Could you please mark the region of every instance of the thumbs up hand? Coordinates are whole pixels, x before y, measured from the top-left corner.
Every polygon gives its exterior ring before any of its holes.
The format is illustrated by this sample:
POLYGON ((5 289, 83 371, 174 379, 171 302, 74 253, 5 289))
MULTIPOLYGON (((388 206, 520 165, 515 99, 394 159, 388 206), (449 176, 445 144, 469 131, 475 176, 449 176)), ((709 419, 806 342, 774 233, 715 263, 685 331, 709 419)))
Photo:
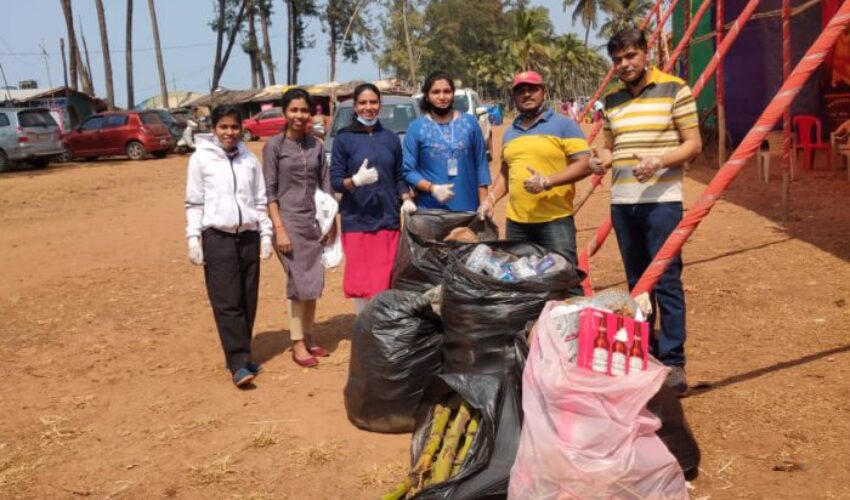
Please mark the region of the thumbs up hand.
POLYGON ((639 182, 643 183, 651 179, 657 171, 663 167, 663 163, 659 157, 655 156, 645 155, 637 153, 633 155, 636 160, 638 160, 638 164, 633 169, 633 174, 639 182))
POLYGON ((377 182, 379 178, 379 174, 376 169, 368 167, 368 159, 365 159, 361 165, 357 173, 353 175, 351 179, 353 184, 357 187, 373 184, 377 182))
POLYGON ((549 188, 549 182, 547 178, 541 175, 531 167, 527 167, 528 172, 532 175, 528 179, 524 181, 524 188, 530 193, 537 194, 549 188))

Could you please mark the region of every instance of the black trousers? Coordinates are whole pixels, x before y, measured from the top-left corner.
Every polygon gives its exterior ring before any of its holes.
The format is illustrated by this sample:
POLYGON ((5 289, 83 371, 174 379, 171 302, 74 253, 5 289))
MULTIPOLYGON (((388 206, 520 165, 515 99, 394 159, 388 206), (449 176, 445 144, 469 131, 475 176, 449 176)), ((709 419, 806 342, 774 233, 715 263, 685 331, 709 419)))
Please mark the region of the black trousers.
POLYGON ((213 229, 206 229, 201 236, 205 262, 204 271, 207 290, 228 368, 233 371, 246 367, 251 360, 251 344, 252 332, 257 306, 260 267, 259 258, 259 233, 254 231, 232 234, 213 229))

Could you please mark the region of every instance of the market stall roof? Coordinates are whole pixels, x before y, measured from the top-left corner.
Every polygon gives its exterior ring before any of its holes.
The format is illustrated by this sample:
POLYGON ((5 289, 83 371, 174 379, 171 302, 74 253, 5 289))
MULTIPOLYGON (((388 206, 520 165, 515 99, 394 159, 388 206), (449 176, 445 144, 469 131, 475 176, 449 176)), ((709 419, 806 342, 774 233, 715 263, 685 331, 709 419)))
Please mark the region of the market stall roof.
POLYGON ((240 104, 251 101, 253 97, 260 93, 263 89, 232 90, 227 89, 219 89, 213 93, 201 97, 196 100, 191 102, 191 105, 197 107, 210 107, 214 105, 233 105, 240 104))
POLYGON ((168 104, 164 105, 161 94, 155 95, 143 101, 137 105, 138 109, 169 108, 184 107, 191 105, 192 102, 203 96, 201 93, 193 91, 172 91, 168 93, 168 104))

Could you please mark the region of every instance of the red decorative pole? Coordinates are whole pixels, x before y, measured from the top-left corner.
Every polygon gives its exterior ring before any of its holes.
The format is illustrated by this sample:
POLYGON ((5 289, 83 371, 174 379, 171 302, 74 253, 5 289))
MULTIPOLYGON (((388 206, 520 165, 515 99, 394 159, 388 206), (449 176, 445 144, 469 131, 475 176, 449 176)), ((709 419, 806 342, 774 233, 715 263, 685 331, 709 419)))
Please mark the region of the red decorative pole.
POLYGON ((756 154, 766 136, 789 107, 813 72, 821 65, 838 37, 850 22, 850 2, 844 1, 836 13, 783 84, 741 143, 717 173, 696 203, 691 207, 662 247, 632 291, 633 296, 652 290, 669 265, 671 259, 679 254, 683 245, 698 226, 708 215, 717 200, 746 165, 747 161, 756 154))
MULTIPOLYGON (((792 133, 791 112, 790 107, 783 113, 783 140, 782 173, 781 214, 781 219, 783 223, 787 222, 789 213, 791 159, 791 155, 797 153, 792 150, 792 133)), ((782 31, 783 66, 783 80, 787 80, 791 72, 792 62, 791 28, 790 29, 791 13, 790 0, 783 0, 781 13, 782 31)))
MULTIPOLYGON (((725 161, 726 145, 726 124, 725 101, 725 92, 724 71, 722 61, 717 66, 715 77, 715 97, 717 113, 718 149, 718 166, 722 165, 725 161)), ((722 44, 723 38, 725 9, 724 8, 725 0, 716 0, 716 46, 718 51, 722 44)))

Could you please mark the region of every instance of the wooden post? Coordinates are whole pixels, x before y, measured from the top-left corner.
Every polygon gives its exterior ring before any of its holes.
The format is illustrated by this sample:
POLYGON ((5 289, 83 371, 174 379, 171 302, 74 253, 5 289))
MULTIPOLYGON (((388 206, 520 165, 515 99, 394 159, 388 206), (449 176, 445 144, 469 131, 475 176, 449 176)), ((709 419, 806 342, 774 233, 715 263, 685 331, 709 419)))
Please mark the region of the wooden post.
MULTIPOLYGON (((781 216, 782 223, 786 223, 789 215, 790 187, 790 176, 792 161, 791 155, 797 153, 792 148, 792 135, 791 108, 790 106, 783 112, 783 140, 782 173, 781 216)), ((787 80, 792 70, 792 54, 790 20, 791 16, 790 0, 783 0, 781 14, 782 31, 783 81, 787 80)))
MULTIPOLYGON (((726 135, 725 92, 723 62, 721 61, 716 70, 715 77, 715 82, 717 115, 718 157, 718 168, 724 164, 726 159, 725 155, 726 151, 726 135)), ((724 25, 724 0, 717 0, 716 9, 716 46, 720 47, 723 39, 724 25)))

